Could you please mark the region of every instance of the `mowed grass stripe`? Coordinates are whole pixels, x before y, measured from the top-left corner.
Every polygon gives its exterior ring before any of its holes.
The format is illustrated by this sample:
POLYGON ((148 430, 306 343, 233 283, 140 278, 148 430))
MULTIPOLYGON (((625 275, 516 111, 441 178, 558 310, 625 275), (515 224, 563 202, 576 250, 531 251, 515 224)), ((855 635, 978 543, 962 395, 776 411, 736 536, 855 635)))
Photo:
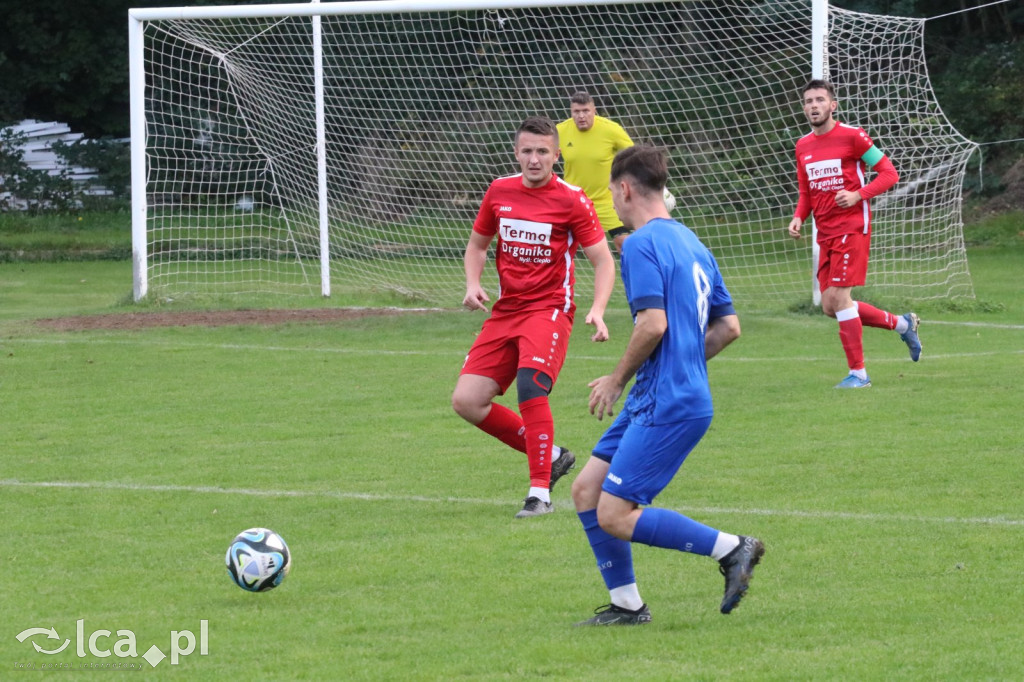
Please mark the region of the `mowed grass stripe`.
MULTIPOLYGON (((79 344, 93 345, 97 344, 124 345, 135 347, 146 346, 154 348, 194 349, 271 352, 276 353, 313 353, 376 356, 465 357, 465 351, 423 350, 390 350, 379 348, 357 348, 323 347, 319 348, 255 344, 202 343, 133 338, 127 339, 85 337, 81 338, 59 338, 41 337, 37 338, 21 338, 6 341, 7 345, 23 343, 61 346, 79 344)), ((744 357, 737 354, 728 355, 724 354, 715 358, 715 364, 752 362, 759 363, 773 362, 794 363, 831 362, 835 359, 834 354, 825 356, 798 356, 790 355, 770 357, 744 357)), ((926 361, 1024 355, 1024 348, 1001 351, 987 351, 960 353, 931 354, 925 351, 921 359, 926 361)), ((614 361, 618 359, 617 355, 594 355, 572 354, 572 360, 599 361, 614 361)), ((871 364, 909 362, 906 356, 901 354, 898 358, 877 356, 870 359, 871 364)), ((4 342, 0 342, 0 347, 4 347, 4 342)))
MULTIPOLYGON (((441 504, 459 504, 489 506, 508 506, 509 500, 444 496, 400 495, 335 491, 267 490, 244 488, 226 488, 214 486, 198 486, 86 481, 23 481, 15 479, 0 479, 0 487, 19 487, 61 489, 110 490, 146 493, 185 493, 246 496, 276 498, 318 498, 380 502, 399 502, 441 504)), ((924 517, 904 515, 828 511, 813 511, 722 507, 674 506, 678 511, 689 513, 800 518, 832 520, 858 520, 872 522, 908 522, 933 524, 991 525, 995 526, 1024 527, 1024 520, 1001 517, 964 518, 960 517, 924 517)))

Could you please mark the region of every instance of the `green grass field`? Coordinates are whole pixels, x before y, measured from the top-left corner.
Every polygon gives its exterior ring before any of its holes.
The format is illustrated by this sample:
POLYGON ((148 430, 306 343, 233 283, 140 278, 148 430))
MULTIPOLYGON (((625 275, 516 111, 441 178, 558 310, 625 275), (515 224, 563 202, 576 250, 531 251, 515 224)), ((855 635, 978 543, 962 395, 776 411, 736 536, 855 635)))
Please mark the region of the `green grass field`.
MULTIPOLYGON (((1024 547, 1021 406, 1024 402, 1024 297, 1019 279, 1024 249, 1012 247, 969 252, 978 301, 921 306, 924 358, 914 365, 896 335, 867 329, 865 347, 874 388, 849 394, 831 389, 846 371, 833 323, 817 314, 741 312, 744 336, 711 364, 717 412, 711 431, 658 501, 724 530, 759 536, 769 548, 745 602, 728 618, 717 613, 723 581, 710 559, 641 547, 634 549, 640 588, 655 617, 648 628, 591 630, 571 627, 608 600, 563 481, 555 491, 556 514, 514 522, 527 485, 525 460, 459 420, 449 407, 450 390, 482 317, 456 311, 321 324, 158 328, 133 331, 49 332, 36 318, 131 310, 129 262, 7 263, 0 265, 0 508, 8 540, 2 555, 0 665, 5 680, 20 670, 133 664, 156 675, 215 681, 240 676, 270 679, 519 680, 523 679, 1024 680, 1021 552, 1024 547), (230 584, 222 559, 233 535, 256 524, 276 529, 290 543, 293 572, 278 591, 251 595, 230 584), (152 666, 140 657, 153 645, 170 655, 173 631, 199 633, 206 620, 207 648, 152 666), (133 632, 138 658, 93 655, 89 637, 102 654, 126 638, 133 632), (16 638, 27 629, 53 627, 60 636, 16 638)), ((587 382, 612 368, 629 336, 629 316, 620 300, 608 316, 613 340, 597 346, 581 324, 552 400, 558 440, 584 457, 605 426, 586 413, 587 382)))

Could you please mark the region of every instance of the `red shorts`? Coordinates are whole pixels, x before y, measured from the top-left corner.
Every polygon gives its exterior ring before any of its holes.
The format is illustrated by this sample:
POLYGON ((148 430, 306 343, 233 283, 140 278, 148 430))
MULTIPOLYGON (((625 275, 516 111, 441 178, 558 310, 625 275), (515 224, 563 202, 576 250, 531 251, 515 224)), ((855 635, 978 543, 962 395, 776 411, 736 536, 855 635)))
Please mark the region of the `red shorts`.
POLYGON ((870 244, 870 235, 859 233, 852 233, 820 241, 819 259, 817 275, 820 292, 832 287, 848 287, 865 286, 870 244))
POLYGON ((519 368, 531 368, 543 371, 555 382, 565 359, 573 323, 572 316, 554 309, 511 315, 487 318, 469 352, 460 374, 469 374, 489 377, 499 385, 502 395, 515 379, 519 368))

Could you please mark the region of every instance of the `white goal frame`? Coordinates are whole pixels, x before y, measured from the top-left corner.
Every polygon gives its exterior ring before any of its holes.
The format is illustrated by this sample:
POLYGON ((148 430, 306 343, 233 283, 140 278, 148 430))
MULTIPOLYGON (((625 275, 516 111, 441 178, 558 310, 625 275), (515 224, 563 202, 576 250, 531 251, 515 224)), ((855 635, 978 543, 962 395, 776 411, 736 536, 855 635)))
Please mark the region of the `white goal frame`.
MULTIPOLYGON (((139 301, 149 294, 153 254, 148 251, 153 207, 150 202, 151 170, 146 141, 151 123, 147 118, 146 28, 147 22, 215 19, 310 18, 315 105, 316 208, 319 231, 320 294, 325 297, 332 296, 332 241, 327 159, 330 142, 325 130, 324 99, 324 70, 320 24, 321 18, 345 15, 377 15, 477 11, 520 10, 535 8, 575 8, 600 6, 687 5, 673 0, 362 0, 351 2, 312 2, 308 4, 280 4, 147 8, 129 9, 129 60, 130 64, 133 299, 139 301)), ((964 252, 958 199, 947 191, 937 201, 951 228, 936 243, 926 242, 924 250, 958 249, 961 257, 940 262, 936 276, 949 293, 925 295, 973 295, 964 252)), ((827 78, 833 74, 829 61, 829 53, 843 50, 830 42, 830 12, 852 17, 858 13, 829 9, 828 0, 806 0, 811 10, 805 37, 790 32, 790 36, 807 41, 807 78, 827 78)), ((943 133, 953 138, 961 155, 922 176, 921 185, 931 184, 938 173, 961 178, 966 161, 961 149, 974 145, 954 131, 938 110, 938 117, 944 122, 943 133)), ((914 219, 885 226, 890 232, 881 248, 893 254, 920 248, 897 233, 916 230, 914 219)), ((812 300, 821 303, 815 273, 818 251, 815 238, 808 244, 812 300)), ((847 122, 867 128, 873 135, 870 104, 866 109, 853 108, 855 116, 847 122)), ((782 242, 787 219, 779 219, 778 236, 765 237, 766 229, 762 224, 759 238, 782 242)), ((895 255, 896 264, 884 266, 890 279, 899 279, 900 255, 895 255)), ((916 198, 906 202, 894 201, 903 213, 911 212, 920 200, 916 198)), ((806 132, 806 125, 787 129, 792 144, 806 132)), ((792 174, 792 199, 795 206, 796 189, 795 164, 791 158, 787 172, 792 174)), ((872 84, 859 83, 861 99, 870 101, 872 84)), ((793 98, 793 112, 799 112, 798 94, 788 84, 784 91, 793 98)), ((936 222, 946 219, 928 216, 926 227, 934 229, 936 222)), ((887 204, 886 196, 875 201, 876 209, 887 204)), ((784 247, 769 244, 766 253, 784 247)), ((931 92, 925 74, 923 90, 931 92)), ((304 236, 306 246, 314 243, 310 237, 304 236)), ((880 146, 889 151, 884 136, 880 146)), ((309 264, 311 251, 304 252, 309 264)), ((839 74, 846 65, 838 63, 839 74)), ((451 292, 453 301, 460 292, 451 292)), ((775 157, 775 170, 781 165, 775 157)))
MULTIPOLYGON (((314 0, 308 5, 286 4, 152 8, 129 9, 129 44, 130 78, 133 287, 133 299, 139 302, 148 292, 148 276, 147 231, 148 221, 146 162, 144 141, 146 136, 143 22, 164 19, 234 18, 276 16, 310 17, 314 23, 314 44, 316 104, 317 167, 320 231, 321 295, 328 298, 331 294, 330 253, 329 249, 327 182, 324 147, 323 75, 322 56, 319 41, 319 17, 326 16, 380 13, 418 12, 591 5, 642 4, 650 0, 491 0, 373 0, 322 3, 314 0)), ((811 0, 817 5, 827 8, 827 0, 811 0)), ((819 11, 824 21, 825 9, 819 11)))

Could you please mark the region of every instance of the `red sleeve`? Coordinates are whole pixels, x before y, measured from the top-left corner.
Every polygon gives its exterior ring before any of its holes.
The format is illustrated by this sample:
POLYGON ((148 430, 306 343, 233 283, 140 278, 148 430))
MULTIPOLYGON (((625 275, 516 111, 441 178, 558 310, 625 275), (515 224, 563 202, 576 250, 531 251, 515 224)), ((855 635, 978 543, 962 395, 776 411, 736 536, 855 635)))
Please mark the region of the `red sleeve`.
POLYGON ((591 201, 583 192, 579 190, 578 195, 580 199, 576 202, 572 217, 572 232, 582 247, 589 247, 606 238, 603 230, 591 201))
POLYGON ((871 138, 863 128, 854 128, 850 129, 849 136, 852 142, 855 157, 860 158, 875 144, 871 138))
POLYGON ((877 174, 875 178, 867 185, 859 190, 861 196, 863 200, 868 200, 888 190, 898 181, 899 177, 898 173, 894 166, 887 156, 883 156, 872 168, 877 174))
POLYGON ((799 195, 797 205, 793 216, 799 218, 804 222, 811 213, 812 208, 809 193, 809 181, 804 168, 799 162, 799 154, 798 152, 797 170, 799 195))
POLYGON ((494 236, 497 232, 497 225, 496 214, 492 207, 492 191, 494 187, 493 182, 485 194, 476 218, 473 225, 473 231, 489 237, 494 236))

